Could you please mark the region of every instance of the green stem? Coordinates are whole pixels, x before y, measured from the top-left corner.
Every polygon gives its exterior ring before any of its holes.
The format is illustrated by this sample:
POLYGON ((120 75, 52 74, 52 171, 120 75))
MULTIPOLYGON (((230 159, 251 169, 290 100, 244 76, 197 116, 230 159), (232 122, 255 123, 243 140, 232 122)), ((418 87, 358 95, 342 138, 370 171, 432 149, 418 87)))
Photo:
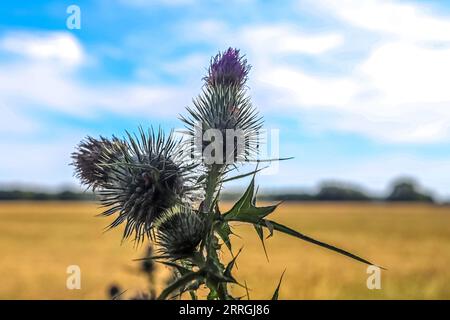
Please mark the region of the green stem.
POLYGON ((222 165, 213 164, 208 171, 206 182, 204 207, 206 212, 210 213, 213 211, 214 207, 214 202, 218 185, 218 184, 222 169, 222 165))
MULTIPOLYGON (((215 209, 216 202, 218 189, 221 176, 223 173, 224 165, 214 164, 209 168, 207 175, 205 190, 205 194, 204 209, 208 216, 208 225, 212 228, 216 214, 215 209)), ((207 259, 211 259, 217 262, 216 265, 221 265, 219 257, 215 251, 217 250, 211 247, 216 241, 212 238, 216 237, 212 229, 207 238, 206 245, 207 259)), ((210 290, 216 291, 220 299, 224 300, 230 297, 226 283, 217 283, 213 285, 212 284, 210 290)))

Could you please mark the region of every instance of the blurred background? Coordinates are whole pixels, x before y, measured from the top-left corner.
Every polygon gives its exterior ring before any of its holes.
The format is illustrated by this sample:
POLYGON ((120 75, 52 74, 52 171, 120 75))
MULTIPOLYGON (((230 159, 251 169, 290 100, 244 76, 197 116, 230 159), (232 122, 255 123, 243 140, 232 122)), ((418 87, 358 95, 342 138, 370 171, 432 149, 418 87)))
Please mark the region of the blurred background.
MULTIPOLYGON (((0 12, 0 241, 0 273, 9 275, 0 285, 0 298, 61 299, 108 299, 108 287, 117 281, 130 290, 140 290, 145 283, 136 272, 136 261, 147 249, 120 242, 120 231, 102 233, 109 220, 93 217, 99 210, 92 195, 83 191, 73 176, 70 155, 77 143, 87 135, 122 136, 126 130, 135 132, 138 125, 160 127, 166 130, 183 127, 177 117, 200 91, 210 57, 231 46, 241 49, 252 66, 248 87, 254 103, 265 119, 265 128, 279 130, 279 156, 294 157, 258 179, 261 201, 285 200, 275 218, 307 234, 355 252, 390 269, 382 274, 382 290, 368 290, 366 267, 311 246, 276 235, 268 241, 269 264, 253 231, 238 225, 238 233, 247 239, 238 276, 253 288, 252 298, 270 297, 281 273, 287 268, 280 298, 399 299, 450 298, 450 206, 450 107, 450 4, 445 1, 305 0, 276 2, 252 0, 208 1, 187 0, 39 1, 3 3, 0 12), (66 289, 67 265, 79 265, 83 274, 81 290, 66 289)), ((234 183, 224 191, 225 207, 247 185, 234 183)))

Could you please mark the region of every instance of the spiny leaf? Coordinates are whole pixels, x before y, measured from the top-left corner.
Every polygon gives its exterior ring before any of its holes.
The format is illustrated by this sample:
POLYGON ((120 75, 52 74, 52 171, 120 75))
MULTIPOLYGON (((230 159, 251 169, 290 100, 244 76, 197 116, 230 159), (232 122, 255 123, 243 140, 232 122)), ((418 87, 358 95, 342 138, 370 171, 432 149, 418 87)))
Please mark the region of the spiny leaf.
POLYGON ((231 261, 227 265, 224 273, 225 277, 232 278, 233 278, 231 272, 235 264, 236 260, 241 252, 242 250, 242 248, 241 248, 231 261))
POLYGON ((224 214, 224 220, 231 220, 242 217, 244 218, 246 217, 258 219, 262 219, 274 211, 277 207, 277 205, 262 207, 256 207, 254 203, 255 203, 255 199, 254 195, 255 193, 255 189, 254 182, 255 178, 253 177, 247 189, 243 195, 236 203, 231 210, 224 214))
POLYGON ((182 276, 168 286, 163 290, 158 298, 158 300, 162 300, 167 299, 168 296, 173 292, 178 289, 187 285, 191 282, 198 279, 202 279, 204 277, 203 272, 204 271, 200 270, 196 272, 190 272, 182 276))
POLYGON ((233 234, 228 223, 229 222, 224 222, 222 223, 216 227, 216 231, 219 236, 225 244, 229 250, 232 255, 232 247, 230 237, 231 234, 233 234))
POLYGON ((268 230, 269 230, 269 235, 265 238, 267 239, 273 236, 274 227, 272 223, 269 220, 265 219, 265 223, 268 230))
POLYGON ((271 300, 278 300, 279 295, 279 291, 282 280, 285 273, 286 269, 285 269, 282 274, 280 278, 279 282, 275 291, 273 295, 271 300))
POLYGON ((246 291, 247 299, 250 300, 250 296, 248 287, 246 281, 244 281, 244 283, 246 291))
POLYGON ((262 226, 258 225, 254 225, 254 227, 257 233, 259 238, 260 238, 264 251, 267 260, 269 263, 269 258, 267 252, 264 240, 264 235, 262 226))
POLYGON ((369 261, 347 251, 320 241, 314 239, 301 233, 294 230, 278 223, 268 220, 273 226, 275 230, 285 233, 306 241, 328 249, 336 252, 358 261, 370 265, 375 265, 369 261))
MULTIPOLYGON (((374 265, 374 264, 362 258, 347 251, 334 246, 314 239, 290 228, 275 222, 271 220, 266 220, 271 224, 275 230, 295 237, 322 247, 338 253, 358 261, 370 265, 374 265)), ((249 223, 255 225, 259 225, 263 227, 268 228, 265 219, 259 219, 249 216, 240 216, 229 221, 236 221, 249 223)), ((382 269, 386 268, 380 267, 382 269)))

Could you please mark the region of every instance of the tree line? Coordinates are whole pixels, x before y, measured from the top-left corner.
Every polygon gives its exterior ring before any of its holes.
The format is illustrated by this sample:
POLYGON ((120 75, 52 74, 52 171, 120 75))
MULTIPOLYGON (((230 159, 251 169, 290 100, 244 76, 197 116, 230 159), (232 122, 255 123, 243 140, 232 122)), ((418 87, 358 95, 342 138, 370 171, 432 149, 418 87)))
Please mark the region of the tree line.
MULTIPOLYGON (((400 202, 417 202, 434 203, 435 201, 432 194, 421 190, 419 186, 413 179, 403 178, 395 181, 386 196, 375 196, 367 193, 357 187, 348 186, 340 183, 326 183, 321 186, 318 191, 314 193, 285 191, 268 193, 261 194, 257 199, 264 201, 362 201, 360 202, 369 201, 400 202)), ((236 196, 233 193, 223 194, 223 197, 231 200, 236 196)))
MULTIPOLYGON (((326 183, 321 186, 317 192, 311 193, 290 190, 259 194, 258 199, 264 201, 362 201, 412 202, 419 202, 432 203, 436 201, 431 194, 421 190, 417 183, 412 179, 403 178, 395 181, 387 195, 383 197, 374 196, 367 193, 356 187, 347 186, 339 183, 326 183)), ((92 192, 81 192, 65 190, 58 192, 42 192, 18 190, 0 190, 0 201, 11 201, 15 200, 28 201, 91 201, 96 199, 92 192)), ((225 192, 221 195, 223 200, 233 200, 237 198, 239 194, 232 192, 225 192)))

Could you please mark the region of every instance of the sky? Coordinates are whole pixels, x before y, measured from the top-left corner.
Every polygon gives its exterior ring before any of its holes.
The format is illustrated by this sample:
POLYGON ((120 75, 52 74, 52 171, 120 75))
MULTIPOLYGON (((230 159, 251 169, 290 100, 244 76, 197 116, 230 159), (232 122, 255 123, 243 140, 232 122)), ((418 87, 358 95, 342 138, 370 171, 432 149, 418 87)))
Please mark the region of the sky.
POLYGON ((125 130, 135 131, 138 125, 160 127, 166 130, 183 127, 178 117, 202 88, 202 80, 211 57, 229 46, 239 48, 252 66, 248 87, 253 103, 264 117, 266 128, 279 130, 279 156, 295 157, 258 179, 258 184, 267 189, 291 187, 311 189, 324 181, 341 181, 360 186, 369 192, 384 193, 393 179, 403 176, 414 176, 424 187, 434 191, 438 197, 450 198, 450 1, 316 0, 279 1, 235 0, 222 1, 178 0, 95 0, 91 1, 10 1, 1 4, 0 13, 0 184, 30 185, 44 187, 77 186, 69 158, 76 144, 87 135, 98 136, 124 135, 125 130), (80 29, 68 29, 69 5, 80 7, 80 29))

